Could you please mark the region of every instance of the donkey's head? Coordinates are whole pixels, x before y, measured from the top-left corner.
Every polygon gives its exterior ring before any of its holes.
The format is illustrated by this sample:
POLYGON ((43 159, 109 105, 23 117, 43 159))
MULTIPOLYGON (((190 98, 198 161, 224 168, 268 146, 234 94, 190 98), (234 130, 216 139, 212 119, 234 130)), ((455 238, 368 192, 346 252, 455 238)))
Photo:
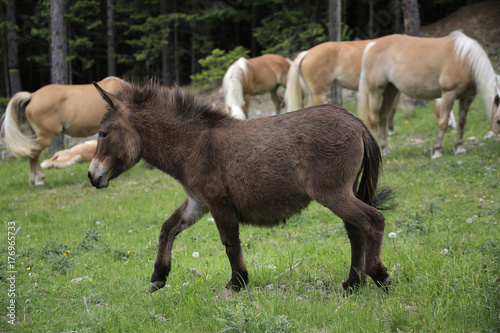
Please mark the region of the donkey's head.
POLYGON ((493 109, 491 115, 491 127, 494 133, 500 135, 500 75, 496 75, 496 83, 494 93, 493 109))
POLYGON ((110 180, 116 177, 136 164, 141 159, 141 139, 138 133, 134 127, 129 116, 131 112, 126 102, 123 101, 101 89, 96 83, 94 83, 101 96, 108 104, 108 111, 103 117, 100 124, 96 151, 89 168, 88 176, 92 185, 98 188, 103 188, 108 186, 110 180))

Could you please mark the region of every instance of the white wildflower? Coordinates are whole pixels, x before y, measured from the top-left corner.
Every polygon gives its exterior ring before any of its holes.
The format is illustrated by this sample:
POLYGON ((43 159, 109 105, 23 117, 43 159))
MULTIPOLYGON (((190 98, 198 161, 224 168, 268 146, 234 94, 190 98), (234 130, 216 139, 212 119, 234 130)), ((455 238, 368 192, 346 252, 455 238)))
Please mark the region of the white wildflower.
POLYGON ((397 234, 394 232, 390 232, 388 235, 389 238, 397 238, 397 234))
POLYGON ((196 252, 196 251, 192 253, 192 255, 194 258, 198 258, 200 254, 198 253, 200 252, 196 252))

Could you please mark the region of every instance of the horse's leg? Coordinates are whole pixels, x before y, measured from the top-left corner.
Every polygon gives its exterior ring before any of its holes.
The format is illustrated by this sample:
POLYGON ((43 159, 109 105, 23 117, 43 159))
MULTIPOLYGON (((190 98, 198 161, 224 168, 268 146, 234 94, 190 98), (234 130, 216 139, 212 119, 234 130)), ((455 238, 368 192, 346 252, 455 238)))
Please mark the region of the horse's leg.
POLYGON ((249 107, 251 99, 251 94, 247 93, 245 93, 244 96, 244 102, 243 109, 246 117, 248 120, 249 112, 249 107))
POLYGON ((473 97, 466 97, 461 99, 460 98, 459 118, 455 143, 455 155, 464 154, 466 153, 466 149, 463 146, 463 133, 466 121, 468 110, 473 101, 473 97))
POLYGON ((248 283, 248 272, 243 257, 239 235, 239 226, 236 214, 230 207, 217 207, 214 209, 210 209, 218 229, 222 243, 226 248, 226 253, 231 267, 232 273, 230 281, 226 284, 226 288, 237 291, 248 283))
POLYGON ((271 98, 275 107, 276 114, 280 114, 281 109, 283 101, 283 99, 279 96, 277 92, 279 87, 279 85, 276 85, 275 87, 270 90, 271 98))
POLYGON ((198 221, 202 216, 208 212, 207 208, 193 199, 187 198, 183 203, 162 225, 159 237, 159 246, 156 260, 154 264, 154 271, 151 277, 152 286, 150 291, 153 292, 165 286, 166 279, 171 269, 171 258, 173 243, 177 235, 184 230, 198 221))
POLYGON ((44 171, 41 167, 39 160, 39 156, 41 152, 41 150, 33 150, 29 158, 30 169, 29 184, 39 186, 44 185, 44 182, 46 175, 44 171))
POLYGON ((439 114, 439 131, 431 152, 432 153, 431 158, 433 159, 438 158, 442 156, 442 143, 448 124, 450 112, 453 107, 454 99, 455 101, 456 96, 454 92, 450 91, 451 92, 443 92, 441 100, 441 108, 439 114))
POLYGON ((396 133, 394 127, 394 118, 397 108, 400 96, 400 93, 398 93, 397 97, 394 98, 394 103, 393 103, 389 119, 388 124, 389 135, 393 135, 396 133))

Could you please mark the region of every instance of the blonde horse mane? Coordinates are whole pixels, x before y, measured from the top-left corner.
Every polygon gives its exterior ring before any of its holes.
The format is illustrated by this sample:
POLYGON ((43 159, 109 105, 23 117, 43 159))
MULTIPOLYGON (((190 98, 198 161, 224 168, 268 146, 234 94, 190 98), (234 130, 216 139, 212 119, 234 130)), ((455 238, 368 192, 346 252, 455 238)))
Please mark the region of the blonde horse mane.
POLYGON ((449 34, 454 40, 454 53, 459 59, 469 65, 473 73, 476 86, 477 92, 487 113, 488 119, 491 119, 492 104, 493 102, 495 91, 494 86, 496 78, 496 74, 486 53, 477 41, 471 38, 470 38, 460 31, 455 31, 449 34))
POLYGON ((225 99, 225 105, 226 109, 234 118, 245 119, 246 117, 242 109, 245 102, 243 92, 243 83, 246 79, 248 70, 246 58, 241 57, 229 67, 223 79, 223 88, 225 99))

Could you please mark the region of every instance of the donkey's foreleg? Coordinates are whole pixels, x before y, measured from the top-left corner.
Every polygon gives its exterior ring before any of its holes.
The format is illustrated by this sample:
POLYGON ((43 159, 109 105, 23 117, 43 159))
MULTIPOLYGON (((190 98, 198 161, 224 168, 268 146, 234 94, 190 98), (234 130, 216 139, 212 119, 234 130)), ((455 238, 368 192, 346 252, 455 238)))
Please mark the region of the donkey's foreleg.
POLYGON ((166 279, 171 269, 171 258, 173 243, 178 234, 199 220, 208 210, 205 206, 190 198, 188 198, 183 203, 162 225, 159 240, 159 245, 157 257, 154 266, 154 271, 151 277, 152 286, 151 289, 151 293, 165 286, 166 279))
POLYGON ((456 138, 455 143, 455 155, 464 154, 466 153, 466 149, 463 146, 463 137, 464 129, 466 122, 467 114, 471 104, 472 104, 474 97, 468 97, 460 99, 459 114, 459 118, 458 122, 456 138))
POLYGON ((230 281, 226 284, 226 288, 237 291, 248 283, 248 272, 243 257, 239 235, 239 227, 238 220, 235 213, 232 209, 226 208, 227 209, 215 210, 211 210, 212 215, 214 216, 215 222, 219 231, 220 237, 223 244, 226 248, 226 253, 231 267, 232 273, 230 281))

